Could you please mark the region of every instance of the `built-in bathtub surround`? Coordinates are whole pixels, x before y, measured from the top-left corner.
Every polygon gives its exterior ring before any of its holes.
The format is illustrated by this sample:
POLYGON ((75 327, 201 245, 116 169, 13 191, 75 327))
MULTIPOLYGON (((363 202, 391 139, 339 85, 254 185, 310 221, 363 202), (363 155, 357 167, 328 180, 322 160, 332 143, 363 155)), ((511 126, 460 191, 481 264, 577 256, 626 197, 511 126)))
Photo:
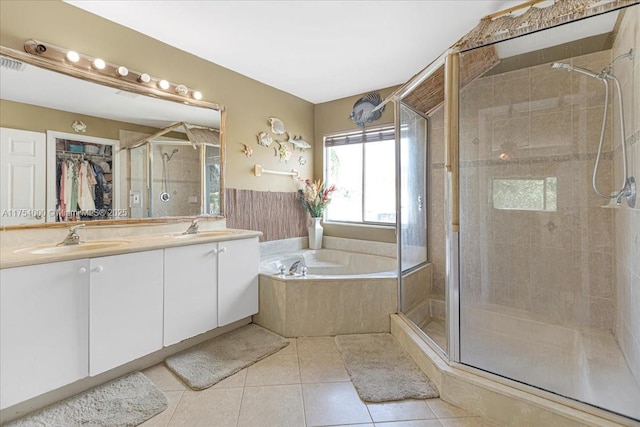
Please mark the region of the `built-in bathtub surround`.
POLYGON ((281 192, 261 191, 227 188, 225 192, 226 208, 225 212, 228 226, 234 228, 262 231, 261 242, 307 236, 308 230, 308 215, 300 203, 298 192, 281 192))
POLYGON ((394 258, 351 252, 323 249, 273 255, 262 258, 259 285, 260 310, 258 314, 254 315, 254 322, 285 337, 310 336, 381 332, 389 332, 389 315, 397 311, 397 292, 396 263, 394 258), (289 273, 292 265, 298 261, 305 267, 307 275, 289 273), (280 275, 280 265, 286 273, 280 275))
MULTIPOLYGON (((615 285, 614 292, 616 300, 615 337, 637 382, 640 383, 640 203, 636 202, 636 209, 630 209, 624 201, 618 209, 614 209, 615 249, 615 285)), ((623 18, 612 49, 613 58, 628 52, 630 48, 634 49, 632 60, 626 59, 617 60, 613 72, 619 79, 621 84, 625 117, 626 138, 629 174, 635 177, 637 184, 640 180, 640 9, 640 5, 627 9, 623 18)), ((622 151, 617 146, 614 155, 614 168, 615 186, 621 186, 622 151)), ((619 142, 619 111, 614 110, 614 139, 619 142)))

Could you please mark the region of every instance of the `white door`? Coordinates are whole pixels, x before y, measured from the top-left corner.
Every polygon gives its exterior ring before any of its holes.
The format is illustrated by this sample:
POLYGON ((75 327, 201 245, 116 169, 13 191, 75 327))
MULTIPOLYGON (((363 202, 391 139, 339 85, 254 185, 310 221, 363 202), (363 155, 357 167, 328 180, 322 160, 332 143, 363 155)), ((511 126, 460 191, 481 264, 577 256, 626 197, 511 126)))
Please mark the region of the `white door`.
POLYGON ((163 250, 157 250, 127 254, 94 258, 90 260, 90 318, 89 373, 93 376, 153 352, 162 348, 163 330, 163 250))
POLYGON ((217 242, 165 249, 164 278, 165 291, 164 296, 164 345, 168 346, 213 329, 217 326, 217 262, 217 242))
POLYGON ((88 353, 89 343, 88 326, 89 288, 88 259, 4 269, 0 271, 0 408, 5 408, 68 384, 88 376, 88 353))
POLYGON ((256 238, 219 242, 218 247, 218 326, 223 326, 232 322, 252 315, 258 312, 258 289, 259 253, 258 238, 256 238))
POLYGON ((45 222, 46 218, 46 135, 42 133, 5 128, 0 128, 0 225, 32 224, 45 222))

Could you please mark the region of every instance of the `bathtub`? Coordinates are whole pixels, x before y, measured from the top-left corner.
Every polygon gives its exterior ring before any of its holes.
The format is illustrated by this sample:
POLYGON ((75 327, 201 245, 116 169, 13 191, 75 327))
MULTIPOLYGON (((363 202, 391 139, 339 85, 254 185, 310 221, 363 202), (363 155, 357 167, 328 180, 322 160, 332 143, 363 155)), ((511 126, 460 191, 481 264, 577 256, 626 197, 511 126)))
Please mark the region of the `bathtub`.
POLYGON ((306 250, 270 256, 261 261, 260 270, 262 274, 277 276, 286 280, 293 279, 323 279, 378 277, 396 277, 396 259, 388 257, 329 249, 306 250), (307 268, 306 278, 300 274, 289 275, 289 268, 298 261, 307 268), (280 275, 280 266, 285 266, 285 275, 280 275))
POLYGON ((322 249, 318 250, 305 250, 263 257, 260 264, 259 295, 260 300, 259 311, 253 318, 254 322, 285 337, 312 336, 363 333, 390 332, 390 314, 398 312, 396 259, 388 257, 336 250, 322 249), (296 260, 307 268, 307 274, 289 274, 289 269, 296 260), (280 274, 280 265, 285 266, 285 274, 280 274))

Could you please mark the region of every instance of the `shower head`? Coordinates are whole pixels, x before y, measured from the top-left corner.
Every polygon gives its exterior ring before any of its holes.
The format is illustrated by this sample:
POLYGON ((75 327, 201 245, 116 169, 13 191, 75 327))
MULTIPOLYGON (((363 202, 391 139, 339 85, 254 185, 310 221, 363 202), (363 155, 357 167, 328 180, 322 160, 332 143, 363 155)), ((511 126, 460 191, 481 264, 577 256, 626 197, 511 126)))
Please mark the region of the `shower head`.
POLYGON ((555 69, 562 69, 568 71, 574 71, 598 79, 602 79, 602 76, 589 70, 571 65, 566 63, 560 62, 555 62, 550 66, 555 69))

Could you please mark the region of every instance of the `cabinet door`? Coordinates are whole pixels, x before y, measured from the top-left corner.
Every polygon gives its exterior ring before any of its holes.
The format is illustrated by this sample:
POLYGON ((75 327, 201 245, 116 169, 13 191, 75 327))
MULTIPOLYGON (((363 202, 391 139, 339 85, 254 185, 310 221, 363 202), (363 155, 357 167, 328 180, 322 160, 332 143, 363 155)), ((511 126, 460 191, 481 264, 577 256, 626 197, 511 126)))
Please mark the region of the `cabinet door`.
POLYGON ((90 261, 90 346, 89 359, 90 375, 96 375, 162 348, 163 284, 163 250, 143 252, 95 258, 90 261))
POLYGON ((4 408, 81 379, 88 375, 88 309, 89 305, 88 260, 71 261, 14 268, 0 270, 0 407, 4 408))
POLYGON ((212 243, 164 249, 164 284, 165 288, 164 299, 164 345, 168 346, 217 327, 217 243, 212 243))
POLYGON ((257 237, 255 238, 220 242, 218 249, 218 326, 223 326, 232 322, 249 316, 258 312, 258 284, 259 256, 258 241, 257 237))

